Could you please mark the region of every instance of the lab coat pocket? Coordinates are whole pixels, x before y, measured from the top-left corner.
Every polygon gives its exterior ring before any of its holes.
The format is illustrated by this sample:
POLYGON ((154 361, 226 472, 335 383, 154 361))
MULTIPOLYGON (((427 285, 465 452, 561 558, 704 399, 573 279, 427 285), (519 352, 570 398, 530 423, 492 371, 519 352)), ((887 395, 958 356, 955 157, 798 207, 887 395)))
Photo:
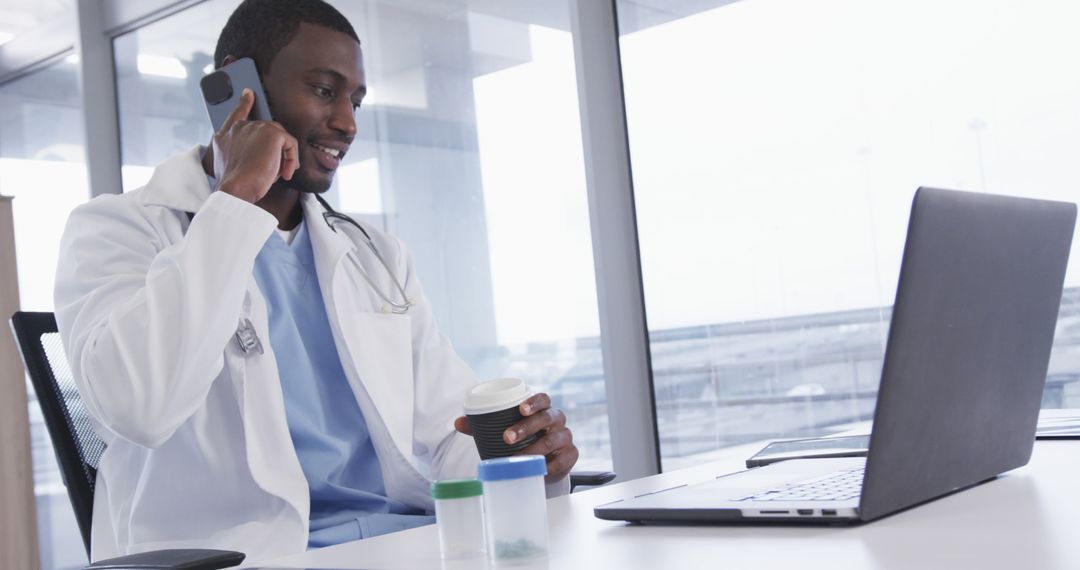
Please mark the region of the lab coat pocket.
MULTIPOLYGON (((359 403, 366 416, 374 412, 384 424, 398 450, 407 458, 411 457, 412 423, 414 394, 412 345, 410 316, 402 314, 366 313, 351 313, 341 324, 355 375, 349 375, 350 382, 359 381, 360 386, 352 385, 359 403), (370 399, 373 410, 365 408, 364 391, 370 399)), ((377 418, 367 417, 368 424, 377 418)))

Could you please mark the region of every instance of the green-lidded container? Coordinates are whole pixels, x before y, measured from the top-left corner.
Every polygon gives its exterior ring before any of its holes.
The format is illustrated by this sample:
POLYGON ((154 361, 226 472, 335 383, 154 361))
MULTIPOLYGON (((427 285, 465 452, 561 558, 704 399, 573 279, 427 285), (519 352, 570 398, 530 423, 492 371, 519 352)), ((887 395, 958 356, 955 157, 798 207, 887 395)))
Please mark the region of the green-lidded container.
POLYGON ((478 479, 452 479, 432 482, 430 486, 431 495, 434 501, 442 559, 467 559, 483 557, 485 544, 483 512, 483 485, 478 479))
POLYGON ((476 479, 451 479, 453 480, 435 481, 430 484, 430 490, 432 498, 437 500, 444 499, 456 499, 480 496, 483 494, 483 490, 482 483, 476 479))

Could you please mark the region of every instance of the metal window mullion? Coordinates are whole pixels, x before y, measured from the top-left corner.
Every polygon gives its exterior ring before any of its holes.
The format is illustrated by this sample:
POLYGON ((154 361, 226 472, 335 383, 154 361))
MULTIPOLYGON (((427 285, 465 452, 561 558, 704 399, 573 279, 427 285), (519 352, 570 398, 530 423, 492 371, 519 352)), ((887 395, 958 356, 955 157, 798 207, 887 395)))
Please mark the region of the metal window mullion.
POLYGON ((127 0, 99 0, 102 22, 102 31, 111 38, 130 32, 178 13, 207 0, 141 0, 134 2, 127 0))
POLYGON ((645 310, 620 62, 615 0, 570 0, 570 16, 574 47, 600 324, 602 353, 613 461, 620 480, 627 480, 659 473, 660 459, 649 345, 645 310))
POLYGON ((79 58, 79 81, 83 107, 86 142, 85 146, 90 194, 94 196, 122 192, 120 148, 115 75, 115 65, 112 48, 112 39, 106 35, 102 8, 100 2, 77 2, 77 42, 79 58))

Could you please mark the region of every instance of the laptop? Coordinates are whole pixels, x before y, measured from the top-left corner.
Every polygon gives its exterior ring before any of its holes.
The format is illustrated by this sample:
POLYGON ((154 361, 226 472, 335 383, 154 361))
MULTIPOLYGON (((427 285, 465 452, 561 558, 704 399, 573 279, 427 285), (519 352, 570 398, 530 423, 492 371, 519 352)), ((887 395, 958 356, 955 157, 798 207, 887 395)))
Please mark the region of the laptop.
POLYGON ((787 460, 690 485, 602 505, 593 509, 597 518, 638 522, 712 522, 855 523, 869 521, 981 483, 1025 464, 1030 460, 1076 216, 1075 204, 927 188, 919 188, 914 195, 867 457, 787 460))

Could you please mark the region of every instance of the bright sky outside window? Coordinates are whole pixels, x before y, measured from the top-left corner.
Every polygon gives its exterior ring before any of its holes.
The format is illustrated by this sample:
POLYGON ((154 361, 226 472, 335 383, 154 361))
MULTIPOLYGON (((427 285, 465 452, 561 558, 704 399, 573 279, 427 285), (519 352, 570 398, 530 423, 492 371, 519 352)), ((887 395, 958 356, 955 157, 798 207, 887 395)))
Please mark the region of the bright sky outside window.
MULTIPOLYGON (((869 3, 856 0, 749 0, 717 3, 717 7, 642 28, 621 37, 621 55, 663 468, 703 462, 719 447, 769 438, 802 437, 834 431, 871 417, 912 195, 920 185, 1075 201, 1080 174, 1072 165, 1080 150, 1080 77, 1066 72, 1080 44, 1071 24, 1080 18, 1080 6, 1062 2, 984 1, 869 3)), ((1074 308, 1080 301, 1080 263, 1073 263, 1066 278, 1066 292, 1043 407, 1080 407, 1074 308)), ((632 1, 619 1, 620 21, 638 22, 650 18, 632 1)))

